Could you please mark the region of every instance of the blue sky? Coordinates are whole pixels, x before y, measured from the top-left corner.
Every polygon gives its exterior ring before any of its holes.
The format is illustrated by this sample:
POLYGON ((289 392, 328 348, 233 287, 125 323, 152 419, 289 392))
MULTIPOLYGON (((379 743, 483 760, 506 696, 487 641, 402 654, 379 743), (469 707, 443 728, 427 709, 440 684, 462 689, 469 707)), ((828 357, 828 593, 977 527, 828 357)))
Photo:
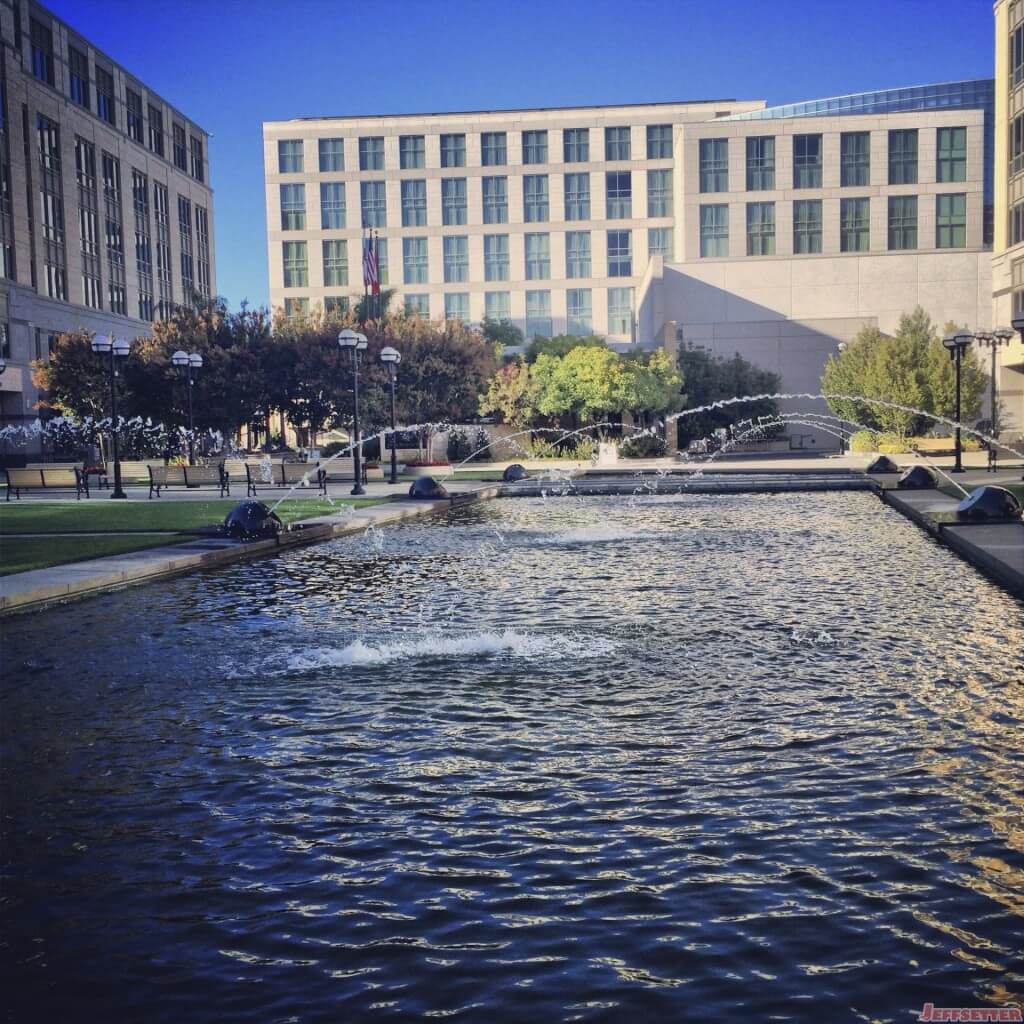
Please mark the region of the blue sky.
POLYGON ((348 3, 340 0, 88 0, 48 0, 53 11, 211 133, 218 290, 235 307, 243 298, 260 305, 268 301, 261 133, 261 122, 298 116, 431 111, 715 98, 765 99, 770 104, 887 87, 991 76, 993 61, 992 0, 860 0, 850 5, 834 0, 590 0, 519 0, 515 3, 451 0, 348 3))

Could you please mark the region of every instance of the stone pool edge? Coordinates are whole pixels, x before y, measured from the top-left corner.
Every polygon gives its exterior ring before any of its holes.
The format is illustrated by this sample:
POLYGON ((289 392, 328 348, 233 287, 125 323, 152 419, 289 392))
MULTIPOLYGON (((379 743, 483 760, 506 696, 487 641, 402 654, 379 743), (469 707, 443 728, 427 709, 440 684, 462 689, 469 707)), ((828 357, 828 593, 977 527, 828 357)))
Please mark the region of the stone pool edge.
MULTIPOLYGON (((450 500, 395 502, 367 507, 341 521, 331 516, 322 516, 302 521, 276 539, 240 543, 216 537, 205 538, 20 573, 0 577, 0 618, 19 613, 36 611, 49 606, 129 586, 254 558, 271 556, 282 551, 362 532, 372 526, 383 526, 435 512, 450 510, 453 504, 450 500)), ((500 496, 501 487, 490 486, 467 493, 472 500, 488 500, 500 496)))

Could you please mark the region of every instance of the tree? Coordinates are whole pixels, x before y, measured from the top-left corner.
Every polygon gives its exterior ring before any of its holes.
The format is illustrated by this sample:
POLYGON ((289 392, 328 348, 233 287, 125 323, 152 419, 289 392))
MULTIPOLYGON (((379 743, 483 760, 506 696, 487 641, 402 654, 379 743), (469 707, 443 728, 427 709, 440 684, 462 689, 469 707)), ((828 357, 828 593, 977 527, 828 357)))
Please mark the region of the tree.
POLYGON ((523 333, 510 319, 494 319, 485 317, 481 323, 481 331, 486 339, 505 348, 510 347, 517 347, 523 345, 523 333))
POLYGON ((519 429, 536 424, 539 413, 537 406, 538 397, 538 387, 532 376, 530 366, 523 358, 503 365, 489 381, 486 393, 480 397, 479 410, 481 415, 497 414, 505 424, 519 429))
POLYGON ((561 358, 545 353, 538 355, 534 367, 535 378, 539 381, 538 410, 543 414, 574 426, 605 418, 608 414, 623 411, 628 395, 628 375, 620 356, 606 347, 577 346, 572 348, 561 358))
POLYGON ((624 400, 626 409, 632 413, 634 422, 645 427, 652 415, 673 413, 682 408, 686 397, 682 394, 683 376, 665 351, 660 349, 648 354, 630 354, 624 357, 625 367, 628 375, 624 400))
MULTIPOLYGON (((782 385, 778 375, 759 368, 738 354, 727 360, 696 350, 681 349, 676 360, 682 372, 686 388, 685 408, 694 409, 725 399, 777 393, 782 385)), ((729 430, 742 421, 775 417, 778 413, 778 402, 772 399, 763 400, 744 402, 678 418, 678 443, 681 448, 691 440, 707 437, 722 428, 729 430)))
POLYGON ((527 350, 526 357, 528 362, 534 363, 541 354, 562 358, 575 348, 607 348, 607 344, 604 338, 596 336, 557 335, 551 338, 535 337, 531 342, 527 350))
POLYGON ((92 352, 91 345, 94 333, 86 331, 77 331, 58 335, 48 362, 33 361, 33 383, 41 392, 39 408, 80 420, 87 417, 100 418, 109 413, 109 362, 92 352))

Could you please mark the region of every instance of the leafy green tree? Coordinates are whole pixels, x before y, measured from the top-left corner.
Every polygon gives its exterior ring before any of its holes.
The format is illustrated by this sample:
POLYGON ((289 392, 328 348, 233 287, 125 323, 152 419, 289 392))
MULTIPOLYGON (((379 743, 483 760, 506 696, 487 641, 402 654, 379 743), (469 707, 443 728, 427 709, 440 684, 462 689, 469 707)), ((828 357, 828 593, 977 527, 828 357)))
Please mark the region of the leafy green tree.
POLYGON ((540 414, 537 406, 538 398, 538 385, 531 372, 531 366, 523 358, 503 365, 488 382, 486 393, 480 397, 479 411, 482 416, 497 414, 505 424, 519 429, 537 424, 540 414))
POLYGON ((100 418, 109 413, 109 365, 90 350, 94 334, 87 331, 75 331, 58 336, 48 363, 44 361, 33 361, 33 383, 42 393, 39 403, 40 408, 78 419, 87 417, 100 418))
POLYGON ((605 418, 609 414, 623 410, 628 396, 629 380, 621 356, 605 347, 575 346, 560 358, 541 352, 534 364, 534 373, 540 383, 537 409, 545 415, 573 426, 605 418))
POLYGON ((558 335, 551 338, 536 337, 531 341, 526 354, 527 362, 534 363, 541 354, 559 358, 563 357, 576 348, 607 348, 607 343, 604 338, 593 336, 558 335))
POLYGON ((624 397, 625 409, 632 413, 635 423, 647 427, 652 416, 670 414, 681 409, 685 400, 682 390, 683 376, 668 354, 662 348, 649 354, 628 354, 623 360, 627 374, 626 390, 624 397))
POLYGON ((524 340, 522 331, 510 319, 494 319, 485 317, 481 323, 481 331, 486 339, 505 348, 521 346, 524 340))

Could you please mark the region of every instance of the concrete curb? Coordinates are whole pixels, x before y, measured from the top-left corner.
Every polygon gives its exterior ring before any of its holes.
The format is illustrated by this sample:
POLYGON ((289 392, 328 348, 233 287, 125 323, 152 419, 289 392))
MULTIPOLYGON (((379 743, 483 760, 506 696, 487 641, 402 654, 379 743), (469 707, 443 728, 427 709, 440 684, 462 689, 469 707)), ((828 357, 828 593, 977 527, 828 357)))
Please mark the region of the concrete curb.
MULTIPOLYGON (((277 539, 240 543, 219 538, 199 538, 170 546, 153 548, 0 577, 0 617, 40 608, 55 603, 183 573, 276 554, 282 551, 364 531, 371 526, 383 526, 438 511, 447 511, 453 504, 447 500, 397 502, 366 507, 342 521, 329 515, 293 524, 302 527, 284 533, 277 539)), ((486 500, 499 496, 499 487, 488 487, 472 492, 475 500, 486 500)))

